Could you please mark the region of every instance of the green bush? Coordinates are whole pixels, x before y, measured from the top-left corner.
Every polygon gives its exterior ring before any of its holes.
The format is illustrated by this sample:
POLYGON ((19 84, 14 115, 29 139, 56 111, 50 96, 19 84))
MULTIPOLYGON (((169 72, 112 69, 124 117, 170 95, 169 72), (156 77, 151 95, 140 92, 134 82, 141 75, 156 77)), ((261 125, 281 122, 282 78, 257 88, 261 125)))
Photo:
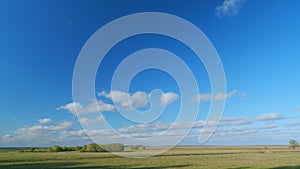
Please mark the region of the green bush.
MULTIPOLYGON (((74 151, 87 152, 104 152, 108 151, 113 152, 120 152, 124 151, 125 148, 123 144, 116 143, 112 144, 99 145, 94 143, 91 144, 82 146, 70 147, 64 146, 62 147, 57 145, 53 146, 50 148, 48 148, 48 151, 53 152, 74 151)), ((33 149, 29 151, 35 151, 35 149, 33 149)))
POLYGON ((141 150, 145 150, 146 149, 145 146, 139 145, 134 145, 136 146, 131 146, 131 150, 134 151, 141 150))
POLYGON ((131 146, 131 150, 133 151, 137 151, 139 148, 139 146, 131 146))
POLYGON ((93 144, 86 145, 82 147, 81 152, 105 152, 105 151, 102 147, 97 144, 93 143, 93 144))
POLYGON ((290 147, 293 149, 296 149, 294 148, 299 147, 299 143, 295 140, 290 140, 289 143, 290 143, 290 147))
POLYGON ((106 151, 113 152, 123 152, 125 148, 126 147, 122 144, 118 143, 115 143, 111 144, 101 145, 101 147, 103 147, 106 151))
POLYGON ((60 146, 57 145, 53 146, 49 149, 49 151, 54 152, 60 152, 64 149, 60 146))

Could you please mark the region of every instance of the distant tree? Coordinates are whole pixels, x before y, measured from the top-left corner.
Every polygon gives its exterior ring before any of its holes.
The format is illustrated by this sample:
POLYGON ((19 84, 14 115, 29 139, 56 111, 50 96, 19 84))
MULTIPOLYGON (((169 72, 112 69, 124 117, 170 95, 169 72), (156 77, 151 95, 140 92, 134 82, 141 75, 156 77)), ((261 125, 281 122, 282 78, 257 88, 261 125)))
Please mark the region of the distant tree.
POLYGON ((83 146, 77 146, 75 147, 74 148, 75 151, 80 151, 81 150, 83 146))
POLYGON ((133 151, 137 151, 139 148, 139 146, 131 146, 131 150, 133 151))
POLYGON ((290 143, 290 147, 293 149, 296 149, 294 148, 299 147, 299 143, 295 140, 290 140, 289 143, 290 143))
POLYGON ((87 147, 87 145, 86 145, 82 146, 82 148, 80 150, 80 152, 85 152, 87 147))
POLYGON ((52 146, 49 150, 52 152, 60 152, 64 149, 60 146, 56 145, 57 146, 52 146))
POLYGON ((86 145, 82 147, 81 152, 105 152, 105 151, 102 147, 97 144, 93 143, 93 144, 86 145))
POLYGON ((106 151, 113 152, 123 152, 125 150, 125 146, 123 144, 117 143, 111 143, 113 144, 109 144, 101 145, 102 149, 103 147, 106 151))

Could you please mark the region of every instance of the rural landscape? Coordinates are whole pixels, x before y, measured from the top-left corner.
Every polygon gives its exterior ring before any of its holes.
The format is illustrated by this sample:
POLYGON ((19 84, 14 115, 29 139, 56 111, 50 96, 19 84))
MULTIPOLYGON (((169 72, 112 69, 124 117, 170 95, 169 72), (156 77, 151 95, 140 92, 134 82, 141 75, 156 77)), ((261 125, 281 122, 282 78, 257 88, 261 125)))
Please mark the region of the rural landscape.
MULTIPOLYGON (((37 148, 32 151, 29 149, 0 149, 0 169, 30 169, 34 168, 53 169, 60 169, 64 168, 77 169, 81 168, 86 169, 150 169, 195 168, 204 169, 208 168, 245 169, 257 168, 262 169, 295 169, 300 168, 300 149, 292 149, 287 146, 268 146, 218 147, 194 147, 188 146, 184 147, 176 147, 163 154, 149 158, 130 158, 122 157, 106 152, 81 152, 77 151, 57 152, 48 152, 47 148, 37 148), (25 152, 19 152, 23 150, 25 152)), ((159 147, 146 147, 146 149, 152 150, 159 149, 159 147)), ((132 151, 131 147, 126 147, 126 151, 132 151)), ((134 151, 146 151, 146 150, 139 149, 134 151)))
POLYGON ((300 0, 0 0, 0 169, 300 169, 300 0))

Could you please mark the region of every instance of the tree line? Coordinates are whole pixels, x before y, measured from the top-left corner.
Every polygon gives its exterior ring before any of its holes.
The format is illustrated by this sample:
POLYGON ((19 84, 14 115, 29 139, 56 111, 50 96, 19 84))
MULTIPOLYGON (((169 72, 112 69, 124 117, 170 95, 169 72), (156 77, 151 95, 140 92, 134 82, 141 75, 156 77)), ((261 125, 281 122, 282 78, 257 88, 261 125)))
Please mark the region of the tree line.
POLYGON ((48 151, 53 152, 57 152, 72 151, 89 152, 122 152, 125 150, 125 146, 124 145, 119 143, 107 144, 102 144, 100 145, 95 143, 91 143, 93 144, 90 144, 82 146, 68 147, 64 146, 62 147, 58 145, 53 146, 50 148, 48 148, 48 151))

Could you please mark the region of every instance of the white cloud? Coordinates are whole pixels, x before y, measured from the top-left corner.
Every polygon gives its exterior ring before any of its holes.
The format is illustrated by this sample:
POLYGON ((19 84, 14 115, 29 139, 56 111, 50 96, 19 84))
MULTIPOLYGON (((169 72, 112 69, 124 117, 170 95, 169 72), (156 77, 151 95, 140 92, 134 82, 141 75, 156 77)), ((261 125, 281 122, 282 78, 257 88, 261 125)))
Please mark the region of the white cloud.
POLYGON ((61 106, 55 109, 58 110, 67 110, 75 115, 76 115, 76 111, 78 114, 84 113, 85 111, 82 105, 76 102, 71 102, 73 103, 69 103, 65 105, 61 106))
POLYGON ((285 126, 290 127, 299 127, 300 126, 300 122, 289 122, 285 124, 285 126))
POLYGON ((36 125, 28 127, 20 128, 16 132, 22 135, 33 134, 52 132, 64 130, 68 130, 74 124, 70 122, 65 121, 67 122, 63 122, 56 125, 45 126, 41 125, 36 125))
MULTIPOLYGON (((0 146, 42 146, 63 145, 71 146, 72 145, 81 145, 90 143, 91 141, 86 133, 94 139, 102 143, 120 142, 134 144, 130 138, 148 138, 161 135, 159 140, 153 140, 153 145, 159 145, 168 144, 170 140, 181 136, 183 130, 193 126, 191 132, 186 139, 190 141, 189 144, 197 144, 197 139, 200 134, 211 132, 212 128, 203 128, 206 122, 201 120, 194 122, 157 123, 150 123, 134 125, 117 129, 121 134, 128 136, 128 139, 124 138, 108 129, 94 130, 72 130, 73 123, 69 122, 61 122, 54 125, 41 124, 19 128, 12 133, 5 134, 0 139, 0 146), (172 126, 174 130, 165 134, 163 132, 171 127, 172 126)), ((266 142, 269 143, 276 144, 283 143, 275 140, 276 139, 280 141, 300 134, 295 130, 288 130, 285 128, 280 128, 276 125, 271 125, 259 126, 255 124, 253 126, 253 121, 243 117, 222 117, 219 126, 208 143, 228 144, 247 143, 258 143, 253 141, 262 140, 262 144, 266 140, 273 139, 277 142, 266 142)), ((81 122, 88 124, 92 124, 96 121, 106 120, 103 115, 93 119, 81 119, 81 122)), ((211 120, 208 125, 215 124, 211 120)), ((292 124, 289 124, 296 127, 296 123, 292 124)), ((272 116, 274 120, 276 116, 272 116)), ((277 115, 276 117, 281 117, 277 115)))
POLYGON ((278 113, 264 113, 266 114, 262 114, 256 117, 256 120, 261 121, 271 121, 278 120, 286 118, 285 117, 278 113))
POLYGON ((201 93, 197 95, 195 99, 197 101, 207 102, 212 100, 212 94, 210 93, 201 93))
POLYGON ((252 120, 245 118, 229 117, 222 117, 220 124, 220 126, 233 125, 245 125, 252 124, 253 122, 252 120))
POLYGON ((70 103, 56 108, 58 110, 67 110, 71 113, 75 115, 76 115, 76 111, 79 114, 91 113, 100 112, 105 112, 103 111, 111 112, 115 109, 113 105, 105 103, 102 101, 95 101, 93 102, 85 108, 79 103, 75 102, 70 103))
POLYGON ((222 5, 216 7, 216 12, 217 16, 231 16, 236 15, 239 11, 241 7, 246 1, 247 0, 224 0, 222 5))
POLYGON ((80 118, 79 119, 80 123, 84 125, 89 125, 99 122, 105 121, 105 117, 102 115, 101 115, 97 116, 97 117, 93 119, 84 117, 80 118))
MULTIPOLYGON (((145 132, 156 131, 165 130, 171 127, 171 126, 176 129, 186 129, 191 127, 192 126, 194 128, 200 128, 204 127, 205 124, 209 126, 213 126, 215 125, 217 121, 215 120, 210 121, 206 122, 201 120, 194 122, 184 122, 164 123, 149 123, 134 125, 126 127, 121 128, 117 131, 124 133, 128 133, 145 132)), ((220 127, 224 126, 239 125, 246 125, 251 124, 254 122, 252 120, 245 118, 227 117, 223 117, 220 122, 218 126, 220 127)))
POLYGON ((54 143, 55 145, 54 141, 59 133, 63 131, 67 131, 71 129, 73 123, 66 121, 58 123, 55 125, 44 125, 40 124, 26 127, 23 127, 15 130, 13 133, 7 134, 3 136, 2 137, 0 141, 1 146, 52 146, 54 143))
POLYGON ((85 112, 89 113, 98 112, 105 112, 103 111, 111 112, 115 110, 113 109, 115 109, 113 105, 105 103, 102 101, 96 101, 92 103, 93 104, 88 105, 85 111, 85 112))
POLYGON ((52 122, 53 121, 49 118, 43 118, 45 119, 40 119, 38 120, 40 124, 44 124, 52 122))
POLYGON ((132 94, 132 95, 128 93, 120 91, 114 90, 108 93, 107 93, 103 91, 99 93, 98 92, 98 96, 103 96, 110 99, 115 103, 116 103, 120 104, 123 108, 128 109, 133 109, 133 105, 136 108, 146 107, 149 102, 149 96, 146 92, 138 91, 132 94))
POLYGON ((14 142, 15 141, 14 137, 9 134, 6 134, 2 136, 2 142, 14 142))
POLYGON ((139 107, 144 107, 148 104, 149 100, 149 96, 148 94, 144 92, 138 91, 139 92, 135 92, 131 97, 132 98, 130 98, 134 106, 138 108, 139 107))
POLYGON ((212 99, 216 101, 227 99, 232 97, 236 94, 237 94, 238 91, 236 90, 234 90, 226 94, 224 93, 218 93, 214 96, 213 97, 211 93, 201 93, 197 95, 194 99, 194 100, 202 102, 207 102, 212 100, 212 99))
MULTIPOLYGON (((112 90, 111 92, 107 93, 104 91, 98 93, 99 98, 100 97, 104 97, 110 99, 116 104, 120 105, 122 107, 121 108, 129 110, 136 108, 141 108, 145 107, 149 104, 150 100, 149 101, 150 95, 150 94, 146 92, 140 91, 135 92, 131 94, 129 93, 116 90, 112 90)), ((168 105, 172 103, 178 99, 180 97, 176 93, 170 92, 166 93, 163 93, 160 98, 160 100, 161 104, 168 105)))
POLYGON ((214 96, 214 100, 223 100, 229 98, 230 98, 236 94, 237 92, 237 90, 234 90, 226 94, 222 93, 218 93, 218 94, 214 96))
POLYGON ((179 99, 179 95, 176 95, 178 94, 171 92, 167 92, 169 93, 165 93, 161 95, 160 100, 162 104, 167 105, 171 104, 172 103, 178 99, 179 99))

